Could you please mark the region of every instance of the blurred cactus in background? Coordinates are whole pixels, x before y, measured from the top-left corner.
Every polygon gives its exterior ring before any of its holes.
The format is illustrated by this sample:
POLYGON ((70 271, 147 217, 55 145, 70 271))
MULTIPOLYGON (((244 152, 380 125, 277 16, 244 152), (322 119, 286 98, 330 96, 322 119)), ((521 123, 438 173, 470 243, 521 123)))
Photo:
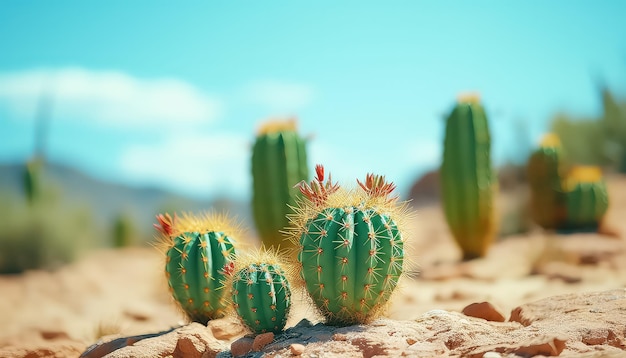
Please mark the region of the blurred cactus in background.
POLYGON ((491 144, 487 116, 477 96, 462 96, 447 119, 446 123, 443 158, 440 173, 442 202, 447 222, 454 237, 462 251, 464 260, 480 257, 485 255, 496 233, 496 224, 494 202, 495 190, 497 186, 497 179, 491 165, 491 144))
POLYGON ((567 214, 565 204, 565 194, 562 182, 567 169, 564 157, 564 152, 559 137, 551 133, 544 136, 540 144, 540 147, 534 151, 528 161, 527 170, 527 176, 530 188, 530 197, 531 217, 537 224, 546 229, 556 229, 564 222, 567 214))
POLYGON ((42 195, 42 175, 44 163, 42 158, 36 156, 32 159, 27 162, 24 169, 23 178, 22 176, 24 193, 25 193, 27 201, 32 205, 38 200, 40 200, 42 195))
POLYGON ((296 131, 296 121, 292 119, 285 121, 270 121, 263 124, 260 129, 253 148, 252 159, 253 194, 252 205, 254 219, 258 233, 263 243, 268 247, 283 247, 288 246, 289 242, 284 240, 281 230, 289 224, 287 216, 291 211, 290 207, 296 206, 296 199, 300 194, 295 185, 308 178, 306 142, 296 131))
POLYGON ((609 201, 606 184, 603 179, 601 169, 595 166, 574 166, 568 174, 565 184, 566 189, 567 219, 565 223, 565 228, 570 230, 585 231, 596 231, 600 224, 608 208, 609 201))
POLYGON ((113 222, 112 233, 113 247, 119 248, 126 247, 134 245, 137 241, 137 234, 135 225, 133 219, 131 215, 127 213, 121 213, 116 216, 113 222))
POLYGON ((545 229, 564 231, 596 231, 600 224, 608 208, 608 195, 601 168, 597 166, 586 166, 582 165, 568 166, 559 137, 551 133, 544 136, 539 147, 533 154, 529 160, 527 168, 531 195, 531 214, 534 221, 545 229))

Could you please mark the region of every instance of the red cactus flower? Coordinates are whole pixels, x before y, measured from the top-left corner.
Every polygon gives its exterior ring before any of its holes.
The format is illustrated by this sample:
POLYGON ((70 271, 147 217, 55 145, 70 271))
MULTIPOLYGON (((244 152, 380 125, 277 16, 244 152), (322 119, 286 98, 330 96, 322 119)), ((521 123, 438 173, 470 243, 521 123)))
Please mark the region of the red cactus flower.
POLYGON ((153 227, 158 231, 168 236, 172 235, 174 230, 174 226, 177 219, 177 215, 175 213, 173 218, 167 213, 163 214, 158 214, 156 217, 158 224, 153 224, 153 227))
POLYGON ((317 206, 321 206, 327 199, 329 195, 335 192, 339 189, 339 185, 337 183, 333 183, 329 172, 328 179, 324 184, 325 173, 323 165, 319 164, 315 166, 316 175, 315 179, 308 184, 304 181, 302 181, 296 185, 299 189, 301 193, 317 206))

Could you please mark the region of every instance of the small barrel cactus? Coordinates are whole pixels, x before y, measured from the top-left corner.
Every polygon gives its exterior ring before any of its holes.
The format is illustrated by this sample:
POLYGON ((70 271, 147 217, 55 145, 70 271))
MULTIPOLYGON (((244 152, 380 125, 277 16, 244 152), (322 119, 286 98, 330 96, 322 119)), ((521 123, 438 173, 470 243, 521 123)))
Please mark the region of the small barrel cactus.
POLYGON ((529 159, 527 166, 527 174, 530 188, 531 212, 531 216, 537 224, 546 229, 557 229, 565 223, 567 214, 565 200, 565 191, 563 187, 563 181, 565 168, 563 148, 557 135, 551 133, 544 136, 541 141, 540 147, 535 150, 529 159))
POLYGON ((232 273, 236 252, 236 244, 232 235, 236 228, 224 215, 210 214, 205 214, 198 216, 186 214, 181 217, 166 214, 157 216, 158 223, 154 227, 162 233, 166 254, 165 272, 171 292, 174 298, 191 321, 206 324, 209 320, 224 317, 228 303, 228 291, 223 289, 228 275, 232 273))
POLYGON ((596 231, 608 208, 609 201, 606 184, 604 182, 600 168, 592 166, 575 166, 570 170, 565 185, 567 189, 566 197, 567 203, 567 217, 566 228, 573 230, 589 230, 596 231))
POLYGON ((291 305, 291 290, 287 274, 282 268, 279 260, 275 254, 266 252, 260 255, 253 255, 251 259, 246 260, 239 257, 235 266, 230 285, 233 307, 246 326, 255 333, 278 332, 284 328, 291 305))
POLYGON ((492 242, 496 232, 496 222, 494 206, 494 199, 497 180, 492 169, 491 158, 491 143, 487 116, 477 97, 461 97, 446 121, 443 160, 440 173, 443 207, 448 225, 457 243, 461 249, 465 260, 484 256, 492 242))
POLYGON ((404 243, 400 221, 404 219, 406 205, 397 204, 397 197, 388 197, 395 188, 394 183, 387 183, 382 176, 368 174, 365 183, 357 181, 360 187, 355 190, 347 191, 332 183, 330 175, 324 183, 324 168, 319 164, 316 168, 316 178, 309 184, 301 182, 300 189, 307 199, 301 202, 296 214, 290 217, 292 222, 290 230, 293 239, 300 248, 298 258, 305 287, 329 324, 344 325, 369 322, 378 316, 396 287, 403 272, 404 258, 404 243))
POLYGON ((252 168, 253 188, 252 209, 257 230, 262 241, 266 246, 275 248, 284 247, 290 243, 284 239, 281 232, 289 223, 287 216, 300 194, 295 186, 298 182, 308 179, 308 172, 306 146, 306 141, 297 134, 295 119, 286 121, 270 121, 261 126, 252 151, 252 168))

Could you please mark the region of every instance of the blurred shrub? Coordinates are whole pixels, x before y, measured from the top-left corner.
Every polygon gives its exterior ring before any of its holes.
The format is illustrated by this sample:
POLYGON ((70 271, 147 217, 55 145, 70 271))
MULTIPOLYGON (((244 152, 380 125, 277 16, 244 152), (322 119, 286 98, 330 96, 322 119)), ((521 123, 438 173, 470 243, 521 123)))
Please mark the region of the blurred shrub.
POLYGON ((0 240, 0 273, 18 273, 31 269, 53 269, 76 258, 82 250, 93 245, 98 236, 99 231, 94 223, 93 218, 89 209, 63 202, 58 194, 48 192, 31 205, 26 202, 22 196, 12 192, 2 192, 0 196, 1 200, 0 209, 0 240))
POLYGON ((132 216, 128 213, 119 213, 113 222, 112 232, 113 246, 118 248, 131 246, 137 243, 136 235, 137 236, 135 221, 132 216))
POLYGON ((600 94, 603 105, 603 111, 600 116, 593 118, 581 118, 559 113, 553 118, 551 131, 559 137, 566 152, 572 162, 584 165, 595 165, 614 171, 626 173, 626 99, 617 100, 609 90, 603 89, 600 94))

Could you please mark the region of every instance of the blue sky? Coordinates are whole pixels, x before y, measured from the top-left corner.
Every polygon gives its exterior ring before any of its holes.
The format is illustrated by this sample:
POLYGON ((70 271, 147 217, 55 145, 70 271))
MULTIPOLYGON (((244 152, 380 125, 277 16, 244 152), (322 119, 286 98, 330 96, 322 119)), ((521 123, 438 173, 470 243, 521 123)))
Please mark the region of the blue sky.
POLYGON ((24 162, 33 152, 33 129, 36 105, 43 92, 52 98, 52 117, 46 150, 49 160, 74 166, 96 177, 137 185, 156 185, 199 197, 229 195, 244 199, 250 194, 250 151, 257 126, 268 117, 298 116, 300 133, 309 137, 309 164, 324 163, 341 182, 350 182, 368 172, 382 173, 397 182, 403 195, 421 172, 439 166, 444 118, 460 92, 479 91, 491 120, 494 163, 521 159, 528 145, 548 129, 550 117, 559 110, 587 116, 599 113, 598 81, 602 81, 621 96, 626 95, 626 3, 617 1, 473 1, 329 1, 199 2, 127 1, 86 2, 4 1, 0 5, 0 163, 24 162))

